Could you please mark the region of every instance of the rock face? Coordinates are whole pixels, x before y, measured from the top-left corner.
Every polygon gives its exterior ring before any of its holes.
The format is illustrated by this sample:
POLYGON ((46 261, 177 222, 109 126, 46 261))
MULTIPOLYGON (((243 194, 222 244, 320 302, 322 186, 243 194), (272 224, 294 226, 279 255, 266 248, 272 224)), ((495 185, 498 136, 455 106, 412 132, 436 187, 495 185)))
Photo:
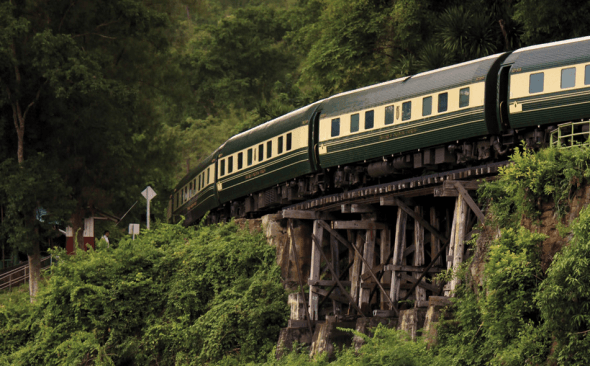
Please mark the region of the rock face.
MULTIPOLYGON (((393 328, 397 327, 398 323, 398 318, 389 318, 374 316, 367 318, 361 318, 357 319, 356 326, 355 330, 360 333, 364 334, 370 337, 374 336, 372 330, 380 324, 382 324, 388 328, 393 328)), ((359 336, 355 335, 353 339, 355 350, 359 350, 361 346, 365 343, 363 338, 359 336)))
POLYGON ((416 340, 419 334, 419 330, 423 328, 425 321, 426 317, 427 309, 423 308, 411 308, 413 309, 403 310, 400 311, 400 319, 398 329, 405 331, 408 333, 413 341, 416 340))
POLYGON ((337 321, 336 316, 326 316, 326 321, 322 323, 318 322, 316 325, 316 329, 314 333, 310 351, 310 357, 326 351, 330 356, 334 353, 335 347, 349 346, 352 344, 353 336, 353 332, 346 332, 337 328, 343 328, 354 329, 356 325, 356 322, 345 322, 337 321))
MULTIPOLYGON (((281 275, 286 289, 293 289, 299 287, 299 278, 298 271, 295 265, 295 261, 291 253, 291 242, 288 236, 287 219, 282 219, 282 215, 267 215, 262 217, 261 222, 264 233, 270 245, 276 247, 276 260, 281 269, 281 275)), ((293 252, 296 253, 298 262, 301 269, 301 281, 305 285, 309 277, 312 243, 311 235, 312 233, 312 225, 304 221, 295 219, 293 222, 293 238, 295 245, 293 252)))
POLYGON ((312 342, 312 335, 307 328, 292 328, 289 327, 281 329, 278 342, 275 356, 278 360, 284 355, 291 351, 294 343, 302 345, 310 345, 312 342))
MULTIPOLYGON (((424 334, 423 334, 427 339, 430 345, 435 344, 437 335, 437 325, 441 316, 446 309, 450 309, 452 303, 450 299, 446 297, 442 296, 429 296, 429 305, 425 317, 424 328, 423 326, 424 334)), ((445 312, 445 316, 449 316, 450 311, 445 312)))

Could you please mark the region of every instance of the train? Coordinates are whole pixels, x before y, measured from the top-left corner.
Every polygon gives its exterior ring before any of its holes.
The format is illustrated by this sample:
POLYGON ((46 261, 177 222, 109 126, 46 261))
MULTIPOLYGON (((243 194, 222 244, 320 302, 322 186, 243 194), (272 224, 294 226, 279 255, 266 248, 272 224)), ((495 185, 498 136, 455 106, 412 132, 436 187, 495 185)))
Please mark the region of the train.
POLYGON ((547 145, 549 133, 561 123, 588 119, 590 115, 590 36, 569 40, 526 47, 341 93, 313 103, 231 137, 203 160, 179 182, 170 198, 168 209, 168 222, 177 223, 184 217, 184 225, 192 225, 207 217, 207 223, 225 221, 232 217, 255 217, 297 202, 330 193, 340 192, 407 176, 471 165, 504 158, 521 142, 532 148, 547 145))

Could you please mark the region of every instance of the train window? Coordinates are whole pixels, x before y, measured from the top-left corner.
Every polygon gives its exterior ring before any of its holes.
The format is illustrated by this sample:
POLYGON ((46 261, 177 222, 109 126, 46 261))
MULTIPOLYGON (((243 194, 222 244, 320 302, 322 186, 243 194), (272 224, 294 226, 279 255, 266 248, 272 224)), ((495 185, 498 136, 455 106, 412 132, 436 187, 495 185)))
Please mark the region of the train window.
POLYGON ((387 106, 385 109, 385 125, 393 124, 394 120, 394 107, 393 105, 391 106, 387 106))
POLYGON ((469 105, 469 93, 470 95, 469 87, 465 88, 460 89, 459 104, 460 109, 469 105))
POLYGON ((370 129, 374 127, 374 111, 372 110, 370 111, 366 111, 365 114, 365 129, 370 129))
POLYGON ((585 68, 585 80, 584 84, 586 85, 590 85, 590 65, 586 65, 585 68))
POLYGON ((260 144, 258 148, 258 160, 259 162, 263 161, 264 155, 264 145, 262 144, 260 144))
POLYGON ((230 156, 228 159, 228 164, 227 171, 228 169, 228 174, 231 173, 232 173, 233 169, 233 156, 230 156))
POLYGON ((350 126, 350 133, 359 131, 359 115, 358 113, 356 114, 351 115, 350 126))
POLYGON ((448 93, 442 93, 438 95, 438 113, 447 111, 448 105, 448 93))
POLYGON ((408 120, 411 119, 411 102, 409 101, 402 104, 402 121, 408 120))
POLYGON ((561 87, 562 89, 567 88, 571 88, 575 86, 575 67, 571 67, 571 68, 562 69, 561 72, 561 87))
POLYGON ((288 133, 286 137, 286 151, 290 151, 292 147, 292 133, 288 133))
POLYGON ((248 166, 252 165, 253 161, 253 151, 250 147, 247 152, 247 164, 248 166))
POLYGON ((224 176, 225 174, 225 159, 220 161, 220 176, 224 176))
POLYGON ((177 209, 180 205, 180 195, 178 192, 176 195, 176 207, 177 209))
POLYGON ((202 185, 202 175, 199 175, 198 178, 198 185, 196 183, 195 185, 196 190, 198 186, 198 192, 199 190, 200 192, 202 185))
POLYGON ((544 73, 540 72, 542 73, 531 74, 530 76, 529 93, 536 93, 543 92, 544 86, 544 73))
POLYGON ((277 153, 280 154, 283 152, 283 144, 284 144, 283 140, 284 140, 283 136, 281 136, 278 138, 278 142, 277 149, 278 149, 277 153))
POLYGON ((422 116, 427 116, 431 114, 432 112, 432 97, 430 96, 428 97, 423 98, 423 105, 422 112, 422 116))
POLYGON ((267 142, 267 158, 271 158, 272 154, 272 140, 267 142))
POLYGON ((237 170, 242 169, 243 165, 243 154, 241 151, 239 154, 238 152, 237 163, 237 170))
POLYGON ((193 182, 191 181, 189 185, 189 190, 191 196, 192 194, 193 186, 193 182))
POLYGON ((210 174, 210 168, 208 168, 206 174, 206 181, 208 185, 210 183, 209 176, 210 178, 209 172, 210 174))
POLYGON ((332 119, 331 124, 331 137, 339 136, 340 130, 340 119, 338 118, 334 118, 336 119, 332 119))

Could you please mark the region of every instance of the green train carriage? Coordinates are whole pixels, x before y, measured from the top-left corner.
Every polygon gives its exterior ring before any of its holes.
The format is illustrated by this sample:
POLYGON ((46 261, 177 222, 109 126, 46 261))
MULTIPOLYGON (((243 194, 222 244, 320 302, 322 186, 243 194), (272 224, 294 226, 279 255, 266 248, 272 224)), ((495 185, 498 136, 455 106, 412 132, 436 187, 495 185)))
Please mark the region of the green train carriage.
MULTIPOLYGON (((576 120, 590 118, 590 37, 585 37, 570 40, 522 48, 511 53, 502 64, 502 68, 499 75, 501 82, 507 84, 507 92, 500 95, 498 100, 511 128, 520 129, 576 120)), ((537 141, 542 138, 540 133, 536 137, 537 141)))
MULTIPOLYGON (((272 187, 294 178, 311 173, 316 170, 309 142, 313 131, 312 125, 320 102, 316 102, 232 137, 217 151, 217 179, 216 186, 221 204, 226 203, 252 193, 272 187)), ((246 204, 239 207, 233 206, 233 210, 246 210, 242 214, 274 205, 279 204, 282 199, 282 186, 255 197, 251 196, 246 199, 246 204)))
POLYGON ((185 216, 185 222, 187 225, 201 218, 205 213, 218 207, 220 203, 215 186, 216 156, 221 147, 204 159, 183 178, 176 186, 170 201, 168 219, 169 222, 178 222, 181 216, 185 216))
MULTIPOLYGON (((496 78, 500 64, 506 55, 498 54, 492 56, 380 84, 334 96, 322 103, 322 112, 319 124, 319 164, 324 168, 348 164, 403 152, 413 151, 451 142, 479 137, 498 132, 500 128, 496 116, 495 103, 497 83, 496 78)), ((448 154, 444 153, 439 159, 445 160, 448 154)), ((428 164, 431 156, 424 154, 428 164)))

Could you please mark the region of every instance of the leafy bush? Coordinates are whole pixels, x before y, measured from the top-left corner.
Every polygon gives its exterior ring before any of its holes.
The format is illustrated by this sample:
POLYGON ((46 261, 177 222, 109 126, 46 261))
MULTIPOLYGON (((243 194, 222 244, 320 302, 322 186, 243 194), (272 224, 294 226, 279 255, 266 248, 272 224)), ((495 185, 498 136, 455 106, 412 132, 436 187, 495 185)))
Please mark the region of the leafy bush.
POLYGON ((590 364, 590 243, 590 208, 586 207, 572 226, 573 232, 573 238, 569 246, 563 248, 561 252, 557 253, 547 273, 547 278, 541 285, 536 297, 547 331, 557 341, 556 356, 561 364, 590 364))
POLYGON ((54 267, 52 277, 34 304, 22 302, 0 308, 0 327, 3 338, 9 340, 1 345, 0 363, 16 365, 42 364, 47 365, 93 363, 97 365, 138 364, 197 364, 218 360, 230 352, 243 362, 263 360, 275 344, 280 327, 284 326, 288 312, 286 296, 280 282, 280 272, 275 263, 275 250, 267 244, 262 234, 252 235, 233 224, 196 228, 165 225, 144 233, 136 240, 122 240, 116 249, 98 246, 97 250, 68 256, 62 251, 53 254, 60 256, 60 264, 54 267))

